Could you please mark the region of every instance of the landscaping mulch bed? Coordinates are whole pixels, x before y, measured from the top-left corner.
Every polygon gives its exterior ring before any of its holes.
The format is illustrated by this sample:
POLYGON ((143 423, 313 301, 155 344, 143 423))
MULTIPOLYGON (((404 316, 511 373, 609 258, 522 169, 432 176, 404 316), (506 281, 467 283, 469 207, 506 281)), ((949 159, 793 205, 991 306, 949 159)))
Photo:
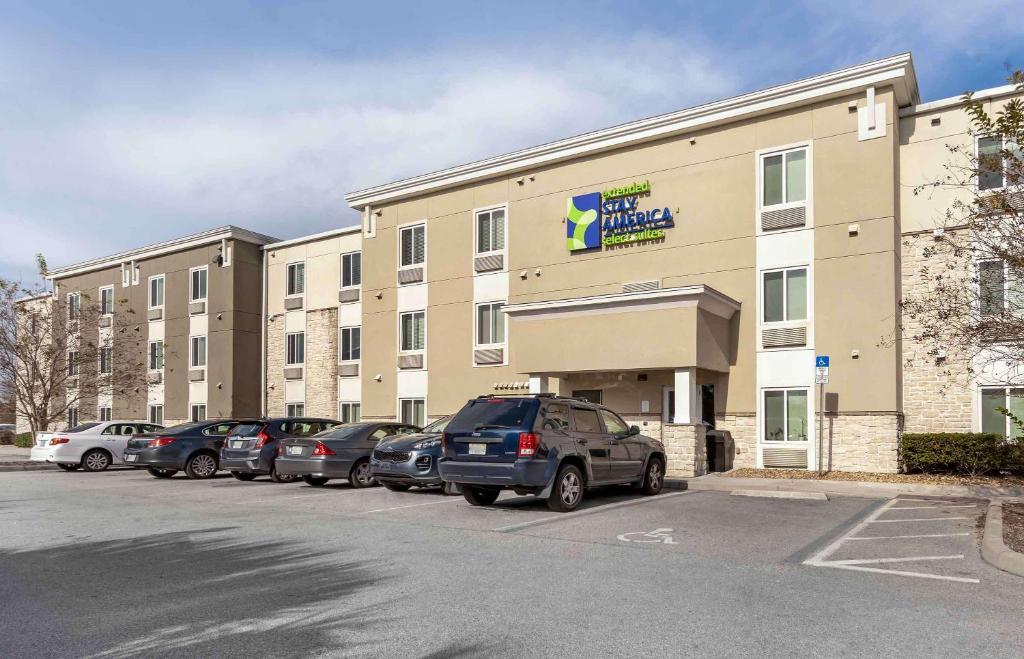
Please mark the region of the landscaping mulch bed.
POLYGON ((1004 502, 1002 506, 1003 540, 1007 547, 1014 551, 1024 553, 1024 503, 1006 503, 1004 502))
POLYGON ((798 470, 741 468, 722 474, 728 477, 745 478, 789 479, 867 482, 932 485, 976 486, 1001 487, 1024 487, 1024 476, 984 476, 974 477, 943 474, 898 474, 834 471, 819 475, 816 471, 798 470))

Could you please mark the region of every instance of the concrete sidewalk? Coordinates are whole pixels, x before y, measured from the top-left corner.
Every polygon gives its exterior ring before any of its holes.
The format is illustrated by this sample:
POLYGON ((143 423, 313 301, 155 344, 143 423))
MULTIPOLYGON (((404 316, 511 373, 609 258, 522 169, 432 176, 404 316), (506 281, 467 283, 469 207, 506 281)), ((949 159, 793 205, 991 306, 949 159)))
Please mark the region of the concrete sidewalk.
POLYGON ((666 489, 687 489, 695 491, 707 490, 718 491, 751 490, 825 493, 837 495, 888 499, 903 495, 945 496, 978 498, 1011 497, 1024 497, 1024 488, 1016 487, 961 486, 887 483, 790 479, 733 478, 718 474, 711 474, 682 480, 666 480, 666 489))
POLYGON ((31 448, 21 448, 10 445, 0 445, 0 471, 13 471, 47 469, 55 469, 56 465, 29 461, 30 452, 31 448))

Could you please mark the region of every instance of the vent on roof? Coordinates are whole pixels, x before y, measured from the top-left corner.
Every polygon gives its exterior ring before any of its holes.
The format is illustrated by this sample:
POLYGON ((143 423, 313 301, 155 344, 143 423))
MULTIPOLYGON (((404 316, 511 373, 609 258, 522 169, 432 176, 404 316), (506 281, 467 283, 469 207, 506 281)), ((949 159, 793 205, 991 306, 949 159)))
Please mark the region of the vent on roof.
POLYGON ((641 292, 646 291, 656 290, 660 288, 660 284, 659 280, 650 280, 648 281, 632 282, 623 284, 622 291, 625 293, 641 292))
POLYGON ((778 230, 776 229, 799 227, 804 226, 806 222, 806 206, 796 206, 796 207, 774 210, 761 211, 761 227, 763 231, 778 230))
POLYGON ((807 448, 779 447, 763 447, 763 464, 765 468, 807 468, 807 448))

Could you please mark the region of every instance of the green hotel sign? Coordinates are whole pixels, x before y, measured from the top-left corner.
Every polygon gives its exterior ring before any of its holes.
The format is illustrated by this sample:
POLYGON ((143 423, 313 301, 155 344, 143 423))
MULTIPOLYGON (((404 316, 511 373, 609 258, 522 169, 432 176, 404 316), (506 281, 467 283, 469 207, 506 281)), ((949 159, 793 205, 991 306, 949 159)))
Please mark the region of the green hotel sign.
POLYGON ((610 246, 656 240, 665 238, 665 229, 674 227, 674 219, 669 208, 642 209, 640 203, 641 196, 649 195, 651 188, 650 181, 644 180, 627 185, 575 196, 567 201, 567 248, 572 251, 598 248, 602 245, 610 246))

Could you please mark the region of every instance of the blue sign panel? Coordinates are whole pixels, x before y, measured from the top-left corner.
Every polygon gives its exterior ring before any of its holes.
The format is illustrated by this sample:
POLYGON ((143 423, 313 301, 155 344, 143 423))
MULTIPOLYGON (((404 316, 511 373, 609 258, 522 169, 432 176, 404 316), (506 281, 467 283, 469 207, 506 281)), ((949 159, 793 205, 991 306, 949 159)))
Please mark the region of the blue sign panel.
POLYGON ((824 355, 820 355, 815 358, 815 368, 829 368, 829 356, 824 355))
POLYGON ((567 248, 571 251, 596 248, 601 246, 600 220, 601 193, 596 192, 576 196, 568 199, 567 219, 566 223, 567 233, 567 248))

